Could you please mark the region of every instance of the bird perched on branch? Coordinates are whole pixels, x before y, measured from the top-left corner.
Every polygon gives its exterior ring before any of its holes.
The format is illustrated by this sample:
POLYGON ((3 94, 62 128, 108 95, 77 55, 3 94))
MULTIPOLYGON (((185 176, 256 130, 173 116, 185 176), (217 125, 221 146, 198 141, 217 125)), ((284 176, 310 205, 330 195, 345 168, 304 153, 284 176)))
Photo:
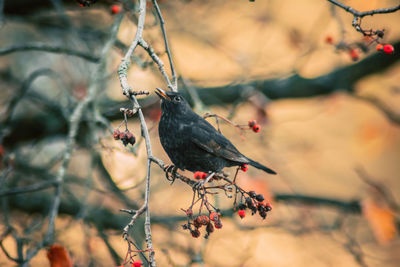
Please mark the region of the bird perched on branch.
POLYGON ((156 93, 161 99, 161 118, 159 124, 159 135, 161 143, 164 149, 173 163, 175 168, 192 171, 202 171, 210 174, 204 183, 216 173, 220 172, 225 167, 251 165, 270 174, 276 174, 276 172, 269 168, 247 157, 238 151, 234 145, 208 122, 192 110, 188 103, 180 93, 172 92, 165 92, 164 90, 157 88, 156 93))

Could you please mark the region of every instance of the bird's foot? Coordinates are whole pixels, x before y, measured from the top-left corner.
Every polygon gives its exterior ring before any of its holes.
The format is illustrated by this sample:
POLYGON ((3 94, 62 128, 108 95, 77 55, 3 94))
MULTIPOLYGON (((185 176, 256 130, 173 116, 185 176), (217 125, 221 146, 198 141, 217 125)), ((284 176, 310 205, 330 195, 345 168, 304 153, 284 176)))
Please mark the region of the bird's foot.
POLYGON ((171 186, 173 184, 176 178, 177 168, 176 166, 175 168, 175 166, 171 164, 172 165, 166 165, 164 168, 165 173, 166 177, 167 180, 171 182, 171 186))
POLYGON ((210 173, 204 180, 201 180, 197 182, 193 185, 193 190, 199 190, 203 188, 204 188, 204 186, 215 174, 215 172, 210 173))

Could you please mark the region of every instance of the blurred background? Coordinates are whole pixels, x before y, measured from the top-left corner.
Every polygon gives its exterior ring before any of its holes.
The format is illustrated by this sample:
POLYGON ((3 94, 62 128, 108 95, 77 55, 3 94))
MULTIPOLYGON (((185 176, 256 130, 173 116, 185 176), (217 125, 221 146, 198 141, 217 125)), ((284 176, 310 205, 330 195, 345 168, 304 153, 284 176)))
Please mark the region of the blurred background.
MULTIPOLYGON (((399 221, 400 169, 400 12, 364 17, 361 25, 364 30, 385 30, 379 42, 393 45, 395 50, 391 55, 376 50, 376 36, 366 38, 352 26, 353 16, 328 2, 319 0, 289 1, 159 0, 177 73, 179 89, 189 100, 199 114, 212 112, 244 125, 253 118, 261 125, 261 132, 241 131, 227 123, 220 122, 221 130, 241 152, 277 171, 278 176, 269 176, 254 167, 238 175, 238 183, 244 188, 262 193, 274 207, 265 220, 248 213, 242 220, 233 209, 232 200, 221 194, 215 195, 213 201, 222 211, 224 226, 207 238, 194 238, 180 226, 186 221, 183 210, 191 204, 193 190, 179 180, 171 185, 160 168, 154 164, 152 171, 150 205, 153 241, 158 266, 397 266, 400 259, 399 221)), ((143 204, 147 159, 145 143, 141 137, 140 124, 136 115, 128 120, 128 128, 137 138, 136 144, 125 146, 112 138, 112 130, 120 126, 123 118, 120 108, 130 107, 120 87, 117 69, 136 32, 138 3, 134 1, 98 1, 88 6, 72 1, 0 1, 0 120, 0 243, 0 266, 50 266, 46 245, 27 263, 22 262, 31 251, 41 247, 41 241, 48 228, 49 214, 55 190, 52 181, 59 171, 64 153, 68 150, 67 137, 71 114, 91 86, 98 88, 95 99, 83 113, 65 176, 60 207, 55 220, 54 242, 67 249, 74 266, 116 266, 121 264, 127 252, 127 244, 120 235, 131 217, 119 209, 136 209, 143 204), (99 58, 103 46, 108 39, 111 25, 128 9, 123 17, 115 44, 104 58, 99 58), (24 189, 37 184, 45 184, 43 188, 24 189), (99 61, 106 63, 104 69, 99 68, 99 61)), ((159 143, 157 126, 160 114, 159 100, 153 92, 155 87, 167 88, 165 81, 146 51, 138 46, 133 55, 127 79, 134 90, 147 90, 151 95, 138 97, 149 128, 153 154, 169 164, 169 160, 159 143)), ((163 61, 169 75, 170 68, 154 6, 148 1, 144 37, 163 61)), ((351 0, 344 3, 360 11, 397 6, 399 1, 351 0)), ((140 217, 130 234, 138 246, 144 248, 144 217, 140 217)), ((234 175, 235 168, 225 170, 234 175)))

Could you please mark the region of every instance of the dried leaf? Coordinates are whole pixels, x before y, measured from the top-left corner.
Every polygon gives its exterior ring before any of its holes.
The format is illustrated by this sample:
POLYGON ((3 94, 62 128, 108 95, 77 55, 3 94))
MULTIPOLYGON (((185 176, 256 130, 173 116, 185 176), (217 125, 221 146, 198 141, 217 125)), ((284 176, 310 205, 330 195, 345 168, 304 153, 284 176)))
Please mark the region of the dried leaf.
POLYGON ((394 239, 397 235, 397 231, 395 218, 393 212, 386 206, 388 205, 380 204, 375 200, 373 199, 367 199, 362 202, 362 213, 369 223, 373 231, 373 233, 378 242, 382 244, 385 244, 394 239))
POLYGON ((47 256, 50 262, 50 266, 53 267, 72 267, 73 265, 71 259, 67 250, 63 246, 56 244, 54 244, 48 249, 47 256))

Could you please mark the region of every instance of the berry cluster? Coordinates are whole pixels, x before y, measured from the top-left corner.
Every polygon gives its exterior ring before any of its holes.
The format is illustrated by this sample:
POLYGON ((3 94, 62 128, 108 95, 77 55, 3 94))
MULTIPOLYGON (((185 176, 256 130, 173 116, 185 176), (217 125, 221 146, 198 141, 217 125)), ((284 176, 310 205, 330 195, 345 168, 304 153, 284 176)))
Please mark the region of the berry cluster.
MULTIPOLYGON (((243 166, 239 166, 233 180, 229 179, 227 174, 223 173, 215 173, 212 179, 218 182, 212 185, 198 187, 194 181, 180 174, 175 172, 174 179, 177 178, 191 186, 193 190, 193 197, 191 205, 186 209, 182 209, 187 218, 187 222, 182 226, 184 230, 188 230, 193 238, 197 238, 201 235, 200 230, 203 226, 205 229, 205 238, 208 238, 210 234, 214 232, 215 229, 222 229, 222 223, 220 210, 211 203, 209 196, 217 194, 221 191, 229 198, 234 198, 233 208, 238 211, 238 215, 243 219, 246 215, 246 210, 249 209, 252 215, 258 213, 264 220, 267 216, 267 213, 272 210, 271 204, 264 201, 264 196, 253 191, 246 191, 236 184, 236 179, 240 170, 245 171, 247 170, 247 166, 245 163, 243 166), (194 209, 196 205, 198 208, 198 212, 194 215, 194 209), (203 214, 205 209, 209 216, 203 214)), ((209 174, 199 171, 194 173, 194 178, 197 180, 202 180, 207 178, 209 174)))
POLYGON ((382 51, 386 54, 390 55, 390 54, 394 53, 394 47, 390 44, 384 44, 378 43, 376 46, 376 50, 381 52, 382 51))
POLYGON ((261 128, 259 124, 257 124, 256 120, 251 120, 248 122, 248 126, 256 133, 258 133, 259 132, 261 128))
POLYGON ((194 218, 193 217, 193 212, 191 208, 189 208, 189 209, 185 211, 188 217, 189 218, 187 223, 183 225, 182 226, 184 230, 189 230, 192 236, 192 237, 196 238, 200 237, 201 234, 199 229, 204 226, 206 230, 205 238, 208 238, 210 234, 214 232, 214 229, 221 229, 222 227, 221 214, 218 212, 209 212, 209 215, 200 215, 194 218))
POLYGON ((364 37, 362 42, 357 42, 349 44, 342 41, 335 44, 333 37, 329 35, 325 37, 325 43, 332 45, 335 45, 336 49, 340 51, 346 51, 350 57, 354 61, 358 61, 361 53, 367 53, 369 50, 369 46, 374 43, 377 43, 376 48, 377 51, 381 51, 389 55, 394 53, 394 47, 390 44, 382 44, 381 41, 384 35, 384 30, 378 30, 376 31, 371 31, 365 32, 364 37))
POLYGON ((113 133, 114 140, 121 140, 125 147, 128 144, 134 145, 136 141, 136 139, 134 135, 127 129, 123 132, 120 132, 119 129, 115 129, 113 133))
POLYGON ((238 210, 238 215, 243 219, 245 216, 245 210, 247 209, 251 210, 252 214, 253 215, 257 213, 264 219, 267 217, 267 212, 271 211, 272 207, 270 203, 265 203, 264 201, 264 197, 262 194, 258 194, 254 191, 249 191, 248 193, 243 191, 242 195, 243 197, 243 194, 247 194, 249 196, 245 197, 244 202, 242 202, 237 206, 238 210))

